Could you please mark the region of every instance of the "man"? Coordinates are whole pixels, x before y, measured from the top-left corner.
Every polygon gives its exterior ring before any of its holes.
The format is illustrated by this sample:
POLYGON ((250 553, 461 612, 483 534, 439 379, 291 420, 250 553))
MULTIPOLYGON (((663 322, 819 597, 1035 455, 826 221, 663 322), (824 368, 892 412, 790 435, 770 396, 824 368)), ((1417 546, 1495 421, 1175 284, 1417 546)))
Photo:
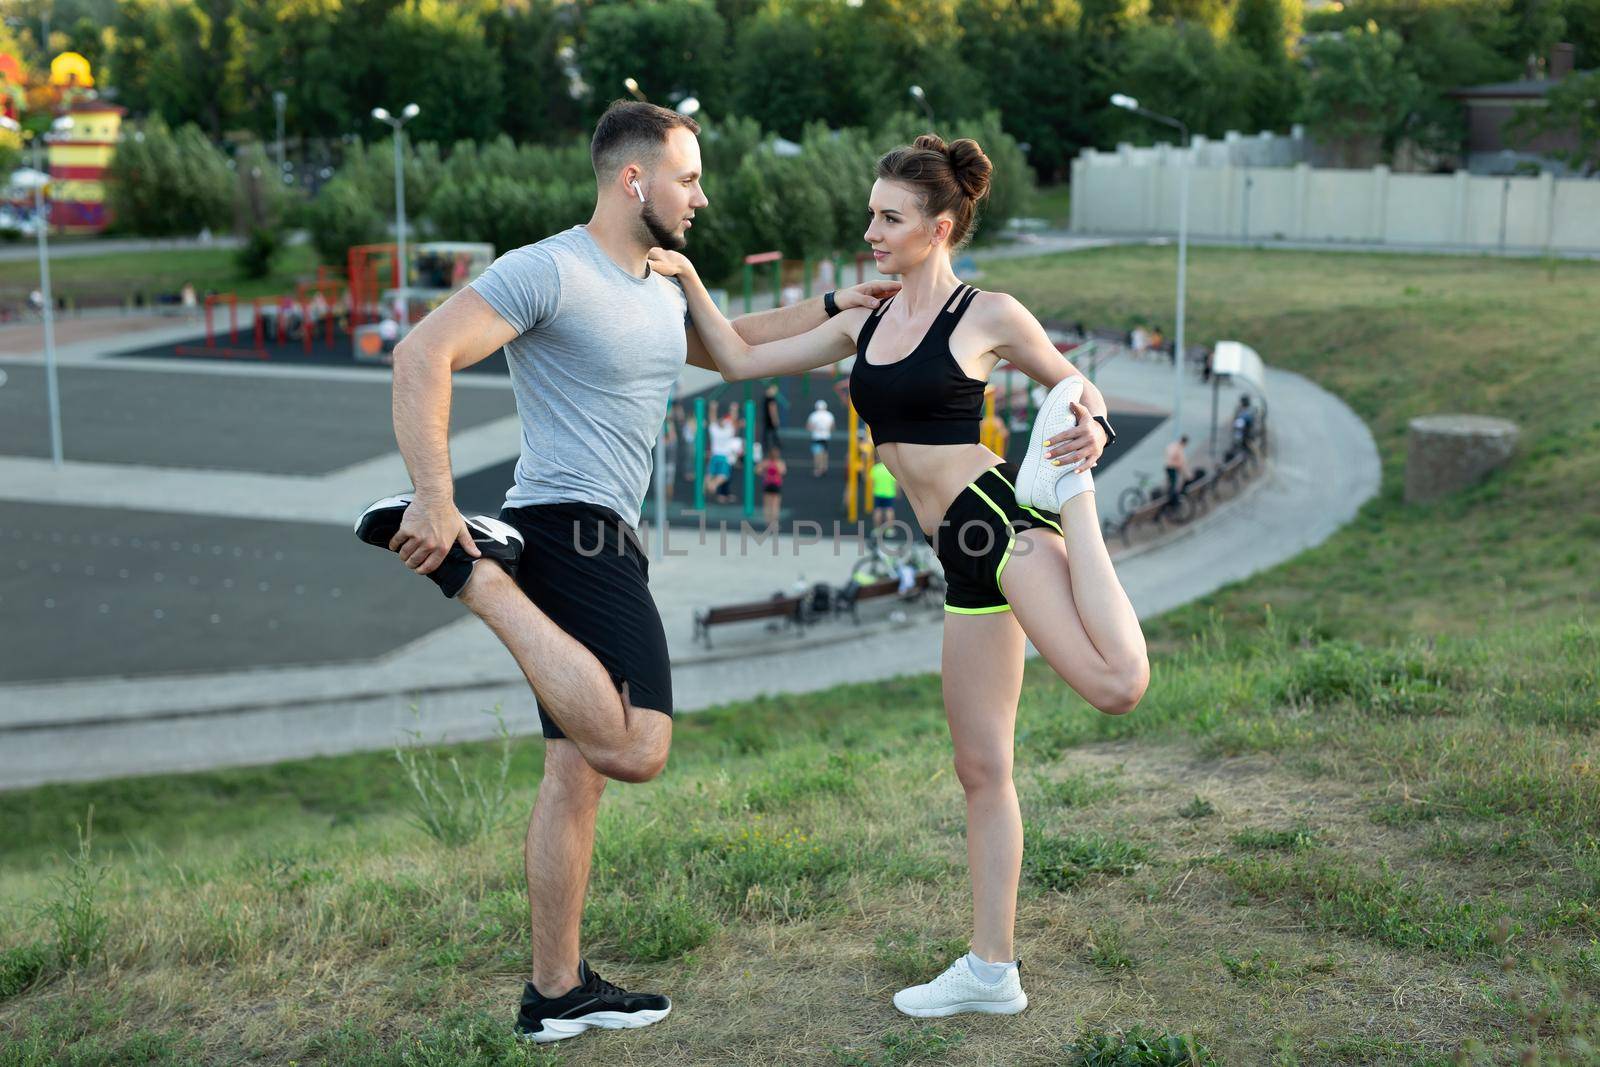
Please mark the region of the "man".
POLYGON ((1187 434, 1168 444, 1165 453, 1164 462, 1167 479, 1168 503, 1175 504, 1181 486, 1186 485, 1188 468, 1185 449, 1189 441, 1187 434))
POLYGON ((1233 451, 1236 452, 1249 446, 1254 435, 1255 415, 1248 395, 1241 395, 1234 417, 1232 425, 1233 451))
MULTIPOLYGON (((686 299, 676 281, 649 272, 645 256, 652 246, 682 250, 696 210, 705 206, 696 123, 672 111, 636 101, 618 101, 600 118, 590 146, 598 193, 590 222, 509 252, 405 335, 394 351, 393 425, 416 491, 372 504, 356 524, 363 541, 390 549, 481 618, 509 649, 530 682, 548 747, 525 850, 532 933, 532 967, 515 1029, 520 1037, 552 1042, 593 1028, 633 1028, 656 1022, 671 1010, 666 996, 631 994, 598 978, 579 955, 579 930, 599 799, 608 779, 642 783, 665 765, 671 736, 672 692, 665 635, 647 584, 647 561, 635 530, 650 474, 652 447, 684 362, 717 369, 686 316, 686 299), (448 445, 451 375, 505 347, 522 426, 521 453, 502 516, 464 518, 454 505, 448 445)), ((736 327, 752 344, 800 334, 825 321, 824 301, 818 299, 741 319, 736 327)), ((838 306, 874 306, 898 286, 879 282, 836 293, 838 306)))
POLYGON ((821 477, 826 474, 828 466, 828 450, 836 419, 829 410, 826 401, 820 399, 815 402, 813 411, 806 421, 806 429, 810 435, 814 477, 821 477))
POLYGON ((763 404, 763 422, 761 443, 763 452, 780 450, 781 402, 780 391, 776 383, 766 387, 763 404))

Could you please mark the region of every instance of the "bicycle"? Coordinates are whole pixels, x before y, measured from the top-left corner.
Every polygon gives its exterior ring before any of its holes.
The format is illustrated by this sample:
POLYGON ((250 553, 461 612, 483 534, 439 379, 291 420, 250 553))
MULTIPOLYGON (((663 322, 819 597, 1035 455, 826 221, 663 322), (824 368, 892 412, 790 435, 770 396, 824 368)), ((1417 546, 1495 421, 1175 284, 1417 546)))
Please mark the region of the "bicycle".
POLYGON ((1143 507, 1165 490, 1163 485, 1147 472, 1135 471, 1134 475, 1137 480, 1137 485, 1124 488, 1118 497, 1118 508, 1123 518, 1143 507))

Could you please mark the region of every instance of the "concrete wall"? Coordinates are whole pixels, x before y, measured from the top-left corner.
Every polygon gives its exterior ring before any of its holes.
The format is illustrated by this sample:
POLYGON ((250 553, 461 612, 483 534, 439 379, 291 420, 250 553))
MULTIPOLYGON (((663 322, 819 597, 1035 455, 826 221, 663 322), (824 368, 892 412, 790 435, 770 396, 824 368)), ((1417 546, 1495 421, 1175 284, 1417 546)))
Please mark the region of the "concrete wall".
POLYGON ((1122 142, 1112 153, 1086 149, 1078 157, 1091 166, 1145 165, 1164 159, 1192 158, 1198 167, 1287 167, 1309 159, 1312 148, 1301 125, 1295 125, 1287 135, 1267 131, 1251 135, 1229 130, 1219 142, 1198 133, 1191 138, 1191 148, 1187 151, 1170 144, 1163 143, 1148 147, 1137 147, 1122 142))
MULTIPOLYGON (((1190 171, 1189 232, 1194 236, 1256 240, 1340 241, 1498 250, 1600 251, 1600 181, 1535 177, 1486 177, 1461 172, 1443 175, 1394 174, 1383 165, 1369 170, 1315 169, 1303 162, 1290 168, 1198 167, 1190 171)), ((1176 234, 1182 153, 1160 146, 1149 154, 1114 165, 1102 158, 1073 161, 1072 229, 1081 234, 1176 234)))

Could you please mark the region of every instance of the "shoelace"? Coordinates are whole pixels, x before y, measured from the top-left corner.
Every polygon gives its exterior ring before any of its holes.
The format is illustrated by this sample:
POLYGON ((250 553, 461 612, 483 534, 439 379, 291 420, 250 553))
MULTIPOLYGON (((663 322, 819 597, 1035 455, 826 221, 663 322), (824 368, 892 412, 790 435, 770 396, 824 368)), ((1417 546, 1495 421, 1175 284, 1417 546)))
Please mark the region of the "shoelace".
POLYGON ((589 981, 586 985, 585 992, 596 995, 614 997, 619 997, 627 994, 624 990, 603 979, 597 974, 591 971, 589 977, 589 981))

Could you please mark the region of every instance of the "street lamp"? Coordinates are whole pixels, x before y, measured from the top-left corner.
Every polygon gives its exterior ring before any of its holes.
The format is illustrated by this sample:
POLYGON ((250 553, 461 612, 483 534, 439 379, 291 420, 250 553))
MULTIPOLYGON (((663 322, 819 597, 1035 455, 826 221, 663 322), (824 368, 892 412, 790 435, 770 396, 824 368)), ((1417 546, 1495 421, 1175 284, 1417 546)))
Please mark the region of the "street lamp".
POLYGON ((1174 358, 1175 376, 1173 411, 1174 440, 1182 436, 1182 395, 1184 384, 1187 224, 1189 193, 1189 174, 1191 162, 1189 155, 1190 137, 1188 128, 1181 120, 1142 108, 1135 98, 1117 92, 1109 100, 1115 106, 1179 129, 1186 157, 1180 171, 1180 194, 1178 236, 1178 255, 1176 309, 1176 328, 1174 358))
POLYGON ((909 89, 909 94, 918 101, 926 114, 931 125, 934 121, 934 116, 931 107, 928 102, 924 91, 920 85, 912 85, 909 89))
POLYGON ((276 131, 276 150, 278 169, 281 177, 285 170, 284 125, 284 118, 287 95, 281 90, 273 92, 272 97, 275 109, 276 131))
MULTIPOLYGON (((393 131, 395 162, 397 256, 400 281, 400 300, 405 303, 409 277, 406 249, 403 160, 403 125, 421 112, 417 103, 408 103, 398 118, 391 116, 383 107, 375 107, 371 113, 373 118, 390 126, 393 131)), ((406 304, 406 318, 409 318, 409 305, 406 304)))
POLYGON ((637 100, 643 102, 647 102, 645 95, 640 91, 638 83, 635 78, 630 76, 624 79, 624 88, 637 100))
MULTIPOLYGON (((47 390, 52 462, 58 469, 63 463, 63 454, 58 377, 55 356, 53 322, 53 297, 49 269, 47 237, 48 221, 44 203, 44 187, 47 183, 41 141, 71 128, 74 121, 68 116, 61 116, 52 123, 49 131, 42 137, 35 137, 33 146, 35 219, 39 253, 41 309, 44 331, 47 390)), ((20 126, 11 119, 0 116, 0 125, 15 132, 20 132, 20 126)))

